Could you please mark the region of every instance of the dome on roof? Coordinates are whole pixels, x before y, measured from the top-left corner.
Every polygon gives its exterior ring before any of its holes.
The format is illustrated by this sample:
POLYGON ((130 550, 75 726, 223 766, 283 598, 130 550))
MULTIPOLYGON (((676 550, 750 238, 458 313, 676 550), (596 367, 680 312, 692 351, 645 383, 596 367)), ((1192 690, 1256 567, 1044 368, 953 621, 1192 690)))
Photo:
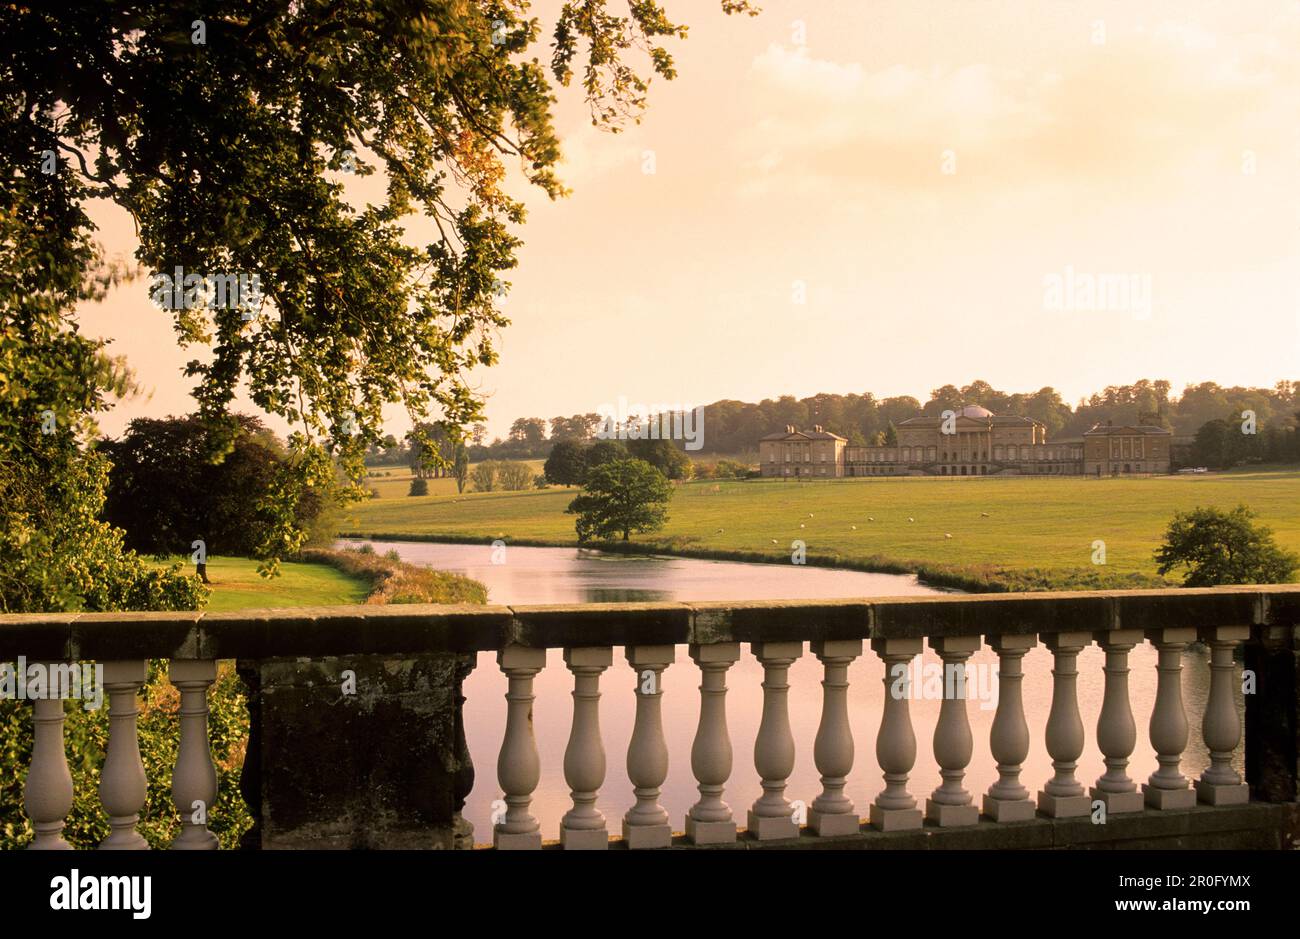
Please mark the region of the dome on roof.
POLYGON ((992 412, 978 405, 968 405, 961 408, 957 415, 972 418, 986 418, 994 416, 992 412))

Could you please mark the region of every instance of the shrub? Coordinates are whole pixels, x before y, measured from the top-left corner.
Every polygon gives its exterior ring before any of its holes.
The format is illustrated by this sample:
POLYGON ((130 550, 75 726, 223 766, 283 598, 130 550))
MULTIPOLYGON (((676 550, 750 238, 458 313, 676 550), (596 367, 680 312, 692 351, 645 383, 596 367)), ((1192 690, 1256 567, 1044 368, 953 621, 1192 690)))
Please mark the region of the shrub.
POLYGON ((500 464, 497 471, 497 476, 502 489, 508 491, 519 491, 527 489, 532 485, 534 474, 527 464, 520 462, 511 462, 507 461, 500 464))
POLYGON ((427 496, 429 492, 427 480, 420 478, 416 478, 411 481, 407 496, 427 496))
POLYGON ((193 539, 204 539, 208 553, 263 557, 279 539, 279 528, 286 520, 305 539, 320 541, 322 525, 326 541, 337 529, 338 517, 329 511, 339 503, 339 483, 328 475, 311 486, 300 482, 282 443, 256 417, 235 415, 227 422, 211 422, 198 417, 132 420, 121 440, 104 440, 98 446, 112 463, 103 519, 125 531, 127 548, 156 555, 189 553, 193 539))
POLYGON ((487 601, 487 589, 478 581, 458 575, 406 563, 392 550, 380 558, 369 543, 356 548, 341 551, 310 549, 301 553, 304 560, 326 563, 354 576, 361 577, 368 582, 371 592, 366 602, 371 604, 438 603, 460 603, 481 604, 487 601))
POLYGON ((470 472, 470 479, 477 491, 486 492, 492 492, 496 485, 498 464, 493 461, 486 461, 475 465, 470 472))

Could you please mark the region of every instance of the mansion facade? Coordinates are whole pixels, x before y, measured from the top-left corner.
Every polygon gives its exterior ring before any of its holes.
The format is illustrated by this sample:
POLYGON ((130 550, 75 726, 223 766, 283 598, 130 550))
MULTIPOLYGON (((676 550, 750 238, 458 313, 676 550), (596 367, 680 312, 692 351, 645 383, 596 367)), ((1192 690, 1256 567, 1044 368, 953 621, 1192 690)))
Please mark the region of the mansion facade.
POLYGON ((846 439, 816 426, 810 431, 800 431, 790 425, 782 432, 767 435, 759 441, 760 470, 763 477, 817 477, 874 476, 1107 475, 1169 473, 1172 432, 1162 427, 1096 425, 1079 438, 1048 442, 1044 424, 1026 417, 998 416, 980 406, 966 406, 944 417, 914 417, 896 425, 896 446, 849 446, 846 439))

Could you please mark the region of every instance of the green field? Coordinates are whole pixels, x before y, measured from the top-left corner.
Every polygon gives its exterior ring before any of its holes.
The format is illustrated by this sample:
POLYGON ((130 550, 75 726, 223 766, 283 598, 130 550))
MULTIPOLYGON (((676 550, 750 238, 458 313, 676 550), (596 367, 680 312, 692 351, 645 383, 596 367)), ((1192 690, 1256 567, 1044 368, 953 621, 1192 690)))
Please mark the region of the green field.
MULTIPOLYGON (((413 475, 406 467, 376 467, 369 470, 362 484, 368 490, 378 490, 380 499, 406 498, 413 475)), ((451 476, 427 479, 430 496, 457 496, 456 481, 451 476)), ((530 467, 535 475, 541 473, 545 460, 521 460, 530 467)), ((472 484, 467 482, 467 489, 472 489, 472 484)))
MULTIPOLYGON (((257 561, 251 559, 211 557, 208 561, 208 574, 212 590, 206 610, 220 612, 246 609, 365 603, 370 588, 362 579, 351 577, 326 564, 287 562, 282 563, 280 576, 268 579, 260 577, 257 572, 257 561)), ((183 562, 192 574, 193 569, 185 558, 183 562)), ((173 557, 165 563, 171 563, 182 559, 173 557)))
MULTIPOLYGON (((730 552, 788 558, 793 539, 804 540, 810 559, 876 567, 895 562, 910 569, 1009 571, 1036 570, 1058 585, 1128 575, 1154 577, 1152 554, 1174 512, 1199 506, 1250 505, 1286 548, 1300 551, 1300 470, 1260 469, 1218 474, 1109 479, 1077 478, 882 478, 797 483, 774 480, 687 483, 677 486, 664 532, 635 538, 646 547, 718 555, 730 552), (1106 567, 1093 566, 1094 541, 1105 541, 1106 567)), ((457 540, 501 538, 514 543, 575 544, 574 517, 563 511, 578 490, 554 488, 514 493, 486 493, 373 500, 347 511, 343 526, 348 534, 457 540)), ((991 580, 1006 584, 1014 578, 993 576, 991 580)))

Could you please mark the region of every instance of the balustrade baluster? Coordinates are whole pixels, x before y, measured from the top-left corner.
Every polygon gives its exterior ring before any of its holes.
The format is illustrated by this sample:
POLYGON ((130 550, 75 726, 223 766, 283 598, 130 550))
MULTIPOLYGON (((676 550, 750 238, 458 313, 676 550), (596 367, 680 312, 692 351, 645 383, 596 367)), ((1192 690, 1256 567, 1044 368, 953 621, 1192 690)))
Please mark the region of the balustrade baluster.
POLYGON ((788 671, 790 666, 803 652, 802 642, 766 642, 752 644, 751 650, 764 667, 762 716, 754 747, 754 763, 761 780, 763 793, 754 803, 748 814, 748 831, 759 840, 798 838, 798 824, 792 819, 793 807, 784 794, 794 764, 795 746, 788 715, 788 671))
POLYGON ((474 846, 474 826, 463 815, 464 805, 473 788, 475 780, 475 769, 466 738, 464 723, 464 705, 467 699, 464 693, 464 681, 471 674, 477 663, 477 656, 471 653, 458 656, 453 668, 455 713, 454 720, 454 749, 456 769, 453 779, 452 790, 454 811, 453 828, 453 847, 457 850, 472 850, 474 846))
POLYGON ((813 641, 811 648, 824 667, 822 715, 814 745, 814 759, 821 776, 822 792, 814 801, 808 812, 808 826, 819 836, 853 835, 859 831, 861 822, 853 803, 844 793, 848 775, 852 769, 855 753, 854 742, 849 721, 847 695, 849 666, 863 651, 862 640, 813 641))
POLYGON ((982 812, 997 822, 1010 822, 1034 819, 1036 807, 1027 790, 1020 782, 1021 766, 1029 751, 1029 735, 1024 713, 1022 691, 1022 662, 1024 655, 1038 642, 1034 635, 1002 635, 985 637, 991 648, 999 654, 998 702, 990 735, 990 750, 997 763, 999 778, 983 797, 982 812))
POLYGON ((1052 701, 1046 729, 1046 746, 1056 773, 1038 794, 1038 810, 1051 817, 1064 818, 1087 816, 1091 811, 1091 800, 1076 777, 1077 761, 1083 751, 1085 733, 1078 706, 1077 687, 1077 661, 1080 651, 1093 641, 1091 634, 1084 632, 1046 634, 1044 643, 1054 655, 1052 701))
POLYGON ((216 662, 212 660, 188 660, 172 659, 169 669, 169 678, 180 694, 180 738, 177 762, 173 772, 173 800, 180 814, 181 830, 170 846, 175 850, 216 850, 219 840, 207 829, 208 817, 214 809, 217 792, 217 776, 211 753, 207 722, 208 711, 207 692, 216 677, 216 662))
POLYGON ((740 657, 739 643, 690 645, 690 656, 700 668, 702 675, 700 690, 700 714, 691 754, 692 770, 697 780, 700 798, 690 809, 685 820, 685 834, 695 844, 729 843, 736 840, 737 828, 731 808, 722 799, 722 793, 731 773, 733 756, 726 716, 726 672, 740 657))
POLYGON ((966 661, 980 646, 979 637, 935 637, 930 640, 931 648, 940 656, 943 666, 944 694, 933 739, 934 752, 943 782, 926 801, 926 817, 941 827, 954 827, 977 824, 980 814, 970 794, 963 786, 965 771, 973 753, 973 741, 966 706, 966 661))
MULTIPOLYGON (((35 837, 28 849, 35 850, 72 850, 62 834, 67 814, 71 809, 74 797, 73 781, 67 765, 64 737, 64 700, 59 697, 33 699, 34 745, 24 792, 24 805, 27 816, 31 819, 35 837)), ((55 663, 40 663, 48 670, 55 663)))
POLYGON ((607 849, 608 834, 605 816, 595 807, 599 789, 604 780, 606 769, 606 759, 599 724, 600 675, 612 664, 612 649, 608 647, 566 648, 563 655, 568 668, 574 675, 575 687, 573 692, 574 708, 571 732, 564 758, 565 778, 571 790, 573 805, 561 821, 560 842, 565 849, 607 849))
POLYGON ((109 817, 110 833, 98 847, 107 850, 148 850, 148 844, 135 828, 147 797, 147 781, 139 750, 137 724, 138 711, 136 697, 147 676, 147 662, 143 660, 111 661, 103 663, 103 682, 109 697, 109 736, 99 789, 101 803, 109 817))
POLYGON ((622 834, 630 850, 671 847, 672 834, 667 813, 658 803, 660 789, 668 773, 668 752, 663 731, 661 705, 663 671, 675 660, 675 647, 657 646, 626 647, 626 658, 636 673, 636 711, 634 728, 627 755, 627 769, 629 780, 633 783, 636 802, 623 817, 622 834))
POLYGON ((921 828, 923 822, 922 813, 907 788, 908 776, 915 762, 916 742, 910 718, 909 699, 911 692, 908 668, 910 661, 922 651, 922 639, 888 639, 878 638, 871 641, 872 648, 885 664, 884 686, 885 692, 881 723, 876 742, 876 755, 886 785, 870 807, 869 823, 879 830, 888 831, 921 828))
POLYGON ((1157 754, 1158 768, 1142 787, 1145 805, 1164 810, 1194 808, 1197 795, 1180 769, 1181 757, 1188 743, 1189 729, 1183 701, 1181 680, 1183 651, 1196 636, 1196 630, 1191 627, 1148 630, 1145 637, 1157 648, 1157 693, 1149 725, 1150 740, 1157 754))
POLYGON ((1250 629, 1246 626, 1204 628, 1200 637, 1209 645, 1211 654, 1211 682, 1203 723, 1203 739, 1210 752, 1211 764, 1202 774, 1196 785, 1198 800, 1211 805, 1243 804, 1249 801, 1249 788, 1232 766, 1232 756, 1241 738, 1241 724, 1236 705, 1237 686, 1235 674, 1234 649, 1239 642, 1249 638, 1250 629))
POLYGON ((540 779, 540 763, 534 735, 533 712, 533 683, 535 675, 545 666, 547 650, 511 645, 497 653, 498 665, 508 678, 506 728, 497 766, 498 781, 503 792, 506 809, 503 819, 494 825, 493 845, 500 850, 535 850, 541 847, 540 825, 529 811, 533 793, 540 779))
POLYGON ((1144 805, 1143 795, 1126 773, 1129 758, 1136 744, 1136 727, 1131 709, 1128 686, 1128 656, 1135 643, 1143 639, 1141 630, 1109 630, 1096 633, 1096 639, 1105 652, 1105 689, 1097 731, 1098 746, 1104 755, 1107 771, 1090 790, 1091 799, 1104 802, 1108 814, 1140 812, 1144 805))

